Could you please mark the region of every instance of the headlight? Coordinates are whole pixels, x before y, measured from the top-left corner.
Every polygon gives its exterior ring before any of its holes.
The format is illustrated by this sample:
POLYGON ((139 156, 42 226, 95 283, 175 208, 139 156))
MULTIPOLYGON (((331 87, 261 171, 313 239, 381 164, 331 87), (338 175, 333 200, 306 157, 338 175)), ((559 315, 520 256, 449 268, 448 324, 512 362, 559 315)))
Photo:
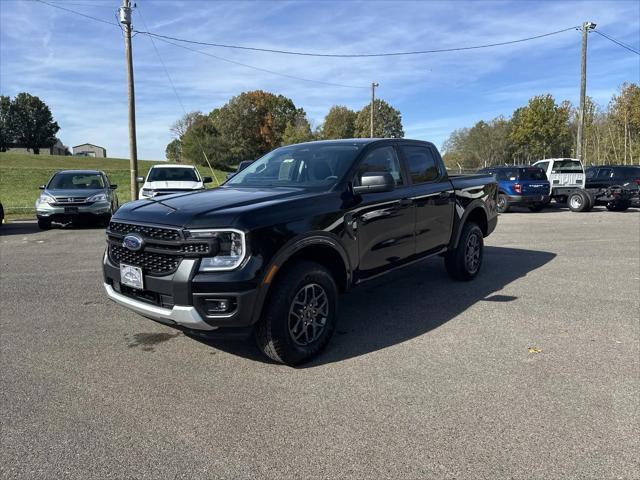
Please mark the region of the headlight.
POLYGON ((52 196, 48 194, 42 193, 39 197, 36 202, 36 204, 43 203, 51 204, 56 203, 56 199, 52 196))
POLYGON ((104 193, 100 193, 87 198, 86 202, 94 202, 107 201, 107 195, 104 193))
POLYGON ((142 189, 142 196, 147 197, 153 197, 155 194, 154 190, 150 189, 142 189))
POLYGON ((202 272, 231 270, 236 268, 242 263, 246 256, 246 245, 244 232, 237 230, 224 229, 220 230, 191 230, 186 232, 188 238, 199 239, 215 239, 218 247, 217 254, 212 257, 206 257, 201 259, 199 270, 202 272))

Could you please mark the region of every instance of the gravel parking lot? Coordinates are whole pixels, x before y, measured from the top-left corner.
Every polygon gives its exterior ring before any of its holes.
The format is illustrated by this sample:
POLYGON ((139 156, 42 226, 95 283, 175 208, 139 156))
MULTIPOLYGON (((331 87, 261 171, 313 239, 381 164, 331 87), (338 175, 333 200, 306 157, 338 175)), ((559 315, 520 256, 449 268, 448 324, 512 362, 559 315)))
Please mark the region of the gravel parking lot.
POLYGON ((316 361, 296 369, 266 362, 251 343, 203 342, 136 315, 105 299, 100 270, 105 234, 99 229, 56 229, 40 233, 35 223, 15 223, 0 227, 1 432, 0 469, 1 478, 486 478, 638 478, 640 474, 640 288, 640 215, 637 209, 617 214, 600 209, 582 215, 563 210, 501 215, 496 232, 488 238, 483 273, 472 283, 455 283, 447 278, 441 259, 432 259, 364 286, 342 297, 338 332, 326 352, 316 361))

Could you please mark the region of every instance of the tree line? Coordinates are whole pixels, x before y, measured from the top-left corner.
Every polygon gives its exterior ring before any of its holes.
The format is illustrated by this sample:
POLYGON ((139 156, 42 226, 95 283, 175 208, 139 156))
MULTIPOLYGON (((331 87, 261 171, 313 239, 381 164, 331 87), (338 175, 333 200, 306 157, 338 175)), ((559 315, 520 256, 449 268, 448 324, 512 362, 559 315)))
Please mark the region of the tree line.
POLYGON ((12 147, 19 147, 31 149, 34 154, 39 154, 41 148, 47 148, 53 146, 57 140, 55 135, 60 129, 49 108, 44 102, 37 97, 25 92, 21 92, 12 99, 8 96, 0 96, 0 151, 5 151, 12 147))
MULTIPOLYGON (((558 157, 574 157, 577 143, 578 110, 568 101, 557 103, 551 94, 532 97, 526 106, 516 109, 509 119, 501 116, 488 121, 479 121, 472 127, 455 130, 443 145, 445 163, 450 169, 471 170, 490 165, 511 164, 529 164, 540 159, 558 157)), ((640 88, 637 84, 624 83, 604 109, 587 96, 585 108, 582 151, 582 159, 585 164, 629 164, 640 163, 640 88)))
MULTIPOLYGON (((322 124, 313 129, 304 110, 295 106, 294 101, 284 96, 258 90, 242 93, 232 98, 223 106, 215 109, 206 115, 200 112, 187 113, 173 124, 170 130, 174 138, 166 147, 166 156, 169 161, 181 163, 210 164, 217 168, 228 170, 241 161, 255 159, 279 146, 320 139, 361 138, 370 137, 370 104, 357 111, 338 105, 331 107, 322 124)), ((399 138, 404 136, 400 112, 383 100, 377 99, 374 104, 374 136, 385 138, 399 138)))

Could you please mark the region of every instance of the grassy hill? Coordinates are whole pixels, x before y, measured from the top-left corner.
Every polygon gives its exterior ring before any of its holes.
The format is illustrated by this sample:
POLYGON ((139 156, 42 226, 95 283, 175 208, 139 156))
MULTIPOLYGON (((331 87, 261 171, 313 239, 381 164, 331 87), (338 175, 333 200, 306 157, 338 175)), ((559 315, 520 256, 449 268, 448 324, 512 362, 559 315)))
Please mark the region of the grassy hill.
MULTIPOLYGON (((19 154, 8 152, 0 152, 0 200, 7 214, 14 217, 35 217, 35 210, 34 203, 40 192, 38 187, 46 183, 56 171, 66 169, 95 169, 104 171, 113 183, 118 185, 117 194, 121 204, 130 200, 129 159, 37 155, 19 154)), ((153 165, 161 162, 153 161, 138 161, 140 176, 144 176, 153 165)), ((202 175, 210 175, 208 169, 198 167, 202 175)), ((217 178, 221 181, 225 177, 223 172, 216 171, 217 178)))

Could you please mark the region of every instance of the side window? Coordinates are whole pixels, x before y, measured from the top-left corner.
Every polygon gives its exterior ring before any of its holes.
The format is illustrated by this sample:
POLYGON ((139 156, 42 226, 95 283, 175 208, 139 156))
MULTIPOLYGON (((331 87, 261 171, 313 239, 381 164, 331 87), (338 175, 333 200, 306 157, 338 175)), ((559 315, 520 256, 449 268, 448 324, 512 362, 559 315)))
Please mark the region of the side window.
POLYGON ((591 179, 595 177, 597 170, 592 168, 586 171, 586 178, 591 179))
POLYGON ((603 179, 608 178, 610 178, 612 175, 612 170, 610 169, 600 169, 598 172, 597 178, 603 179))
POLYGON ((544 170, 546 175, 546 173, 549 165, 549 162, 539 162, 541 163, 536 163, 535 166, 540 168, 544 170))
POLYGON ((410 176, 414 184, 428 182, 436 180, 439 176, 438 166, 432 152, 429 148, 420 146, 402 146, 401 148, 406 159, 410 176))
POLYGON ((357 181, 359 182, 362 175, 367 172, 387 172, 391 174, 395 180, 396 186, 402 185, 403 183, 400 167, 400 164, 394 149, 391 145, 390 146, 377 148, 367 154, 367 155, 359 165, 357 175, 357 181))

